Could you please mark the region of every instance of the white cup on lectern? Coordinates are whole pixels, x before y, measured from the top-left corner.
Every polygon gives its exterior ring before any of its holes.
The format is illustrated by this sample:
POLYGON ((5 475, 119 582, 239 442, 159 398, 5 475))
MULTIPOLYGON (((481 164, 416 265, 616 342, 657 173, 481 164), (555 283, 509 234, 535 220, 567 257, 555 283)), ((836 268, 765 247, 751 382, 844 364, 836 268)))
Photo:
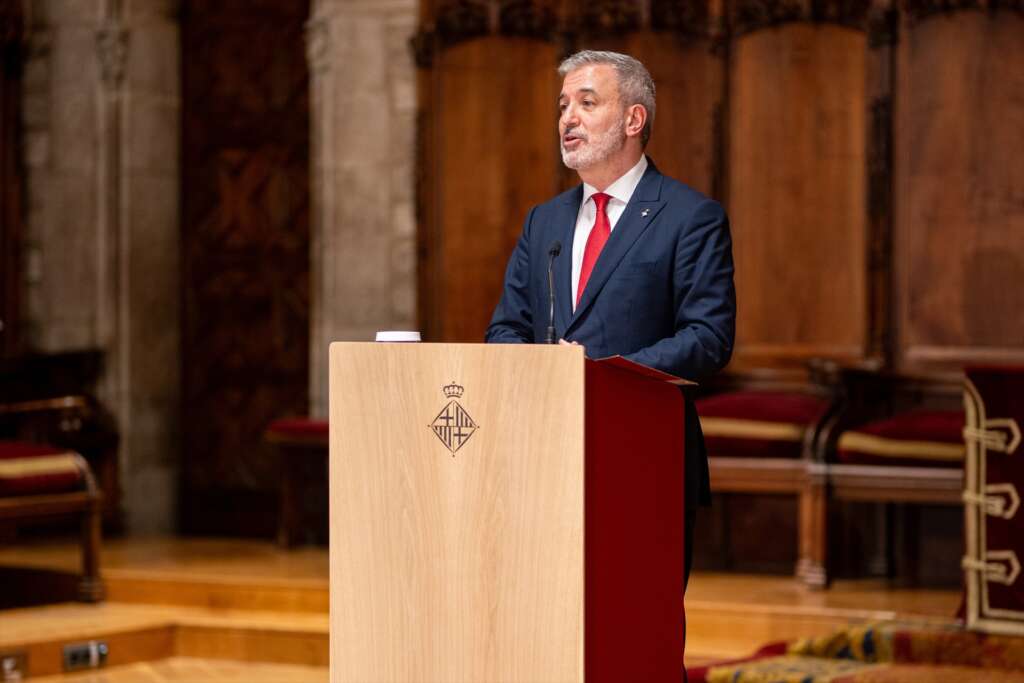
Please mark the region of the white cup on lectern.
POLYGON ((388 331, 377 331, 375 339, 376 342, 421 342, 421 336, 419 331, 411 331, 392 330, 388 331))

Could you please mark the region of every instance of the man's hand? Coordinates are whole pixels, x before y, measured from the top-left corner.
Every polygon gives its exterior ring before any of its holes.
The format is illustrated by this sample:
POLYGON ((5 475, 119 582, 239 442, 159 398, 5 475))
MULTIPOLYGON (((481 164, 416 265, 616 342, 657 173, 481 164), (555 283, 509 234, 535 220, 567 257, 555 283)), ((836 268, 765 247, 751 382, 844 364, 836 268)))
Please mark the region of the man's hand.
POLYGON ((583 346, 578 343, 579 342, 573 341, 568 341, 563 338, 559 340, 559 345, 574 346, 583 346))

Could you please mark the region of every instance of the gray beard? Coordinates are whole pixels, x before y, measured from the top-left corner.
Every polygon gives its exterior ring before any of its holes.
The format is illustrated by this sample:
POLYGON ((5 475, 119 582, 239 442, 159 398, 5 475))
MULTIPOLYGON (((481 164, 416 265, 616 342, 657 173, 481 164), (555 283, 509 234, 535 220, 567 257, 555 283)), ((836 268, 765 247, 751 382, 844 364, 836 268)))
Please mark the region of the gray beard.
POLYGON ((565 149, 564 145, 560 140, 560 148, 563 162, 566 167, 576 170, 584 170, 605 161, 624 146, 626 140, 625 131, 625 119, 623 118, 619 125, 597 138, 589 136, 582 149, 571 151, 565 149))

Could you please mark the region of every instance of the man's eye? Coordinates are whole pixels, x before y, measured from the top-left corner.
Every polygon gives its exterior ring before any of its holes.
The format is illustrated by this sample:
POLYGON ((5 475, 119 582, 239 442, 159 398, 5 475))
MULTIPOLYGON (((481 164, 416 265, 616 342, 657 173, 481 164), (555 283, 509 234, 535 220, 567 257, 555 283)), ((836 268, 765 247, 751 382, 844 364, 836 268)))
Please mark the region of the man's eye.
POLYGON ((591 100, 584 100, 583 102, 584 106, 588 106, 589 107, 594 105, 594 102, 591 100))

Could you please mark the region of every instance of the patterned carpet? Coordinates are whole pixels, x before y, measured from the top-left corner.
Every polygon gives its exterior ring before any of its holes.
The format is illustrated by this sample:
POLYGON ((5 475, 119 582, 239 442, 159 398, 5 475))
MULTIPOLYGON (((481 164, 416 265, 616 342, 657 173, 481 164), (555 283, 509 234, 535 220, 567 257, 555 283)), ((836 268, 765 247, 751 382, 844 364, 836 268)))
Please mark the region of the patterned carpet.
POLYGON ((957 627, 942 628, 887 624, 851 627, 825 637, 766 645, 750 658, 716 664, 689 671, 689 682, 694 683, 911 683, 975 682, 1024 683, 1024 637, 996 635, 970 632, 957 627))

